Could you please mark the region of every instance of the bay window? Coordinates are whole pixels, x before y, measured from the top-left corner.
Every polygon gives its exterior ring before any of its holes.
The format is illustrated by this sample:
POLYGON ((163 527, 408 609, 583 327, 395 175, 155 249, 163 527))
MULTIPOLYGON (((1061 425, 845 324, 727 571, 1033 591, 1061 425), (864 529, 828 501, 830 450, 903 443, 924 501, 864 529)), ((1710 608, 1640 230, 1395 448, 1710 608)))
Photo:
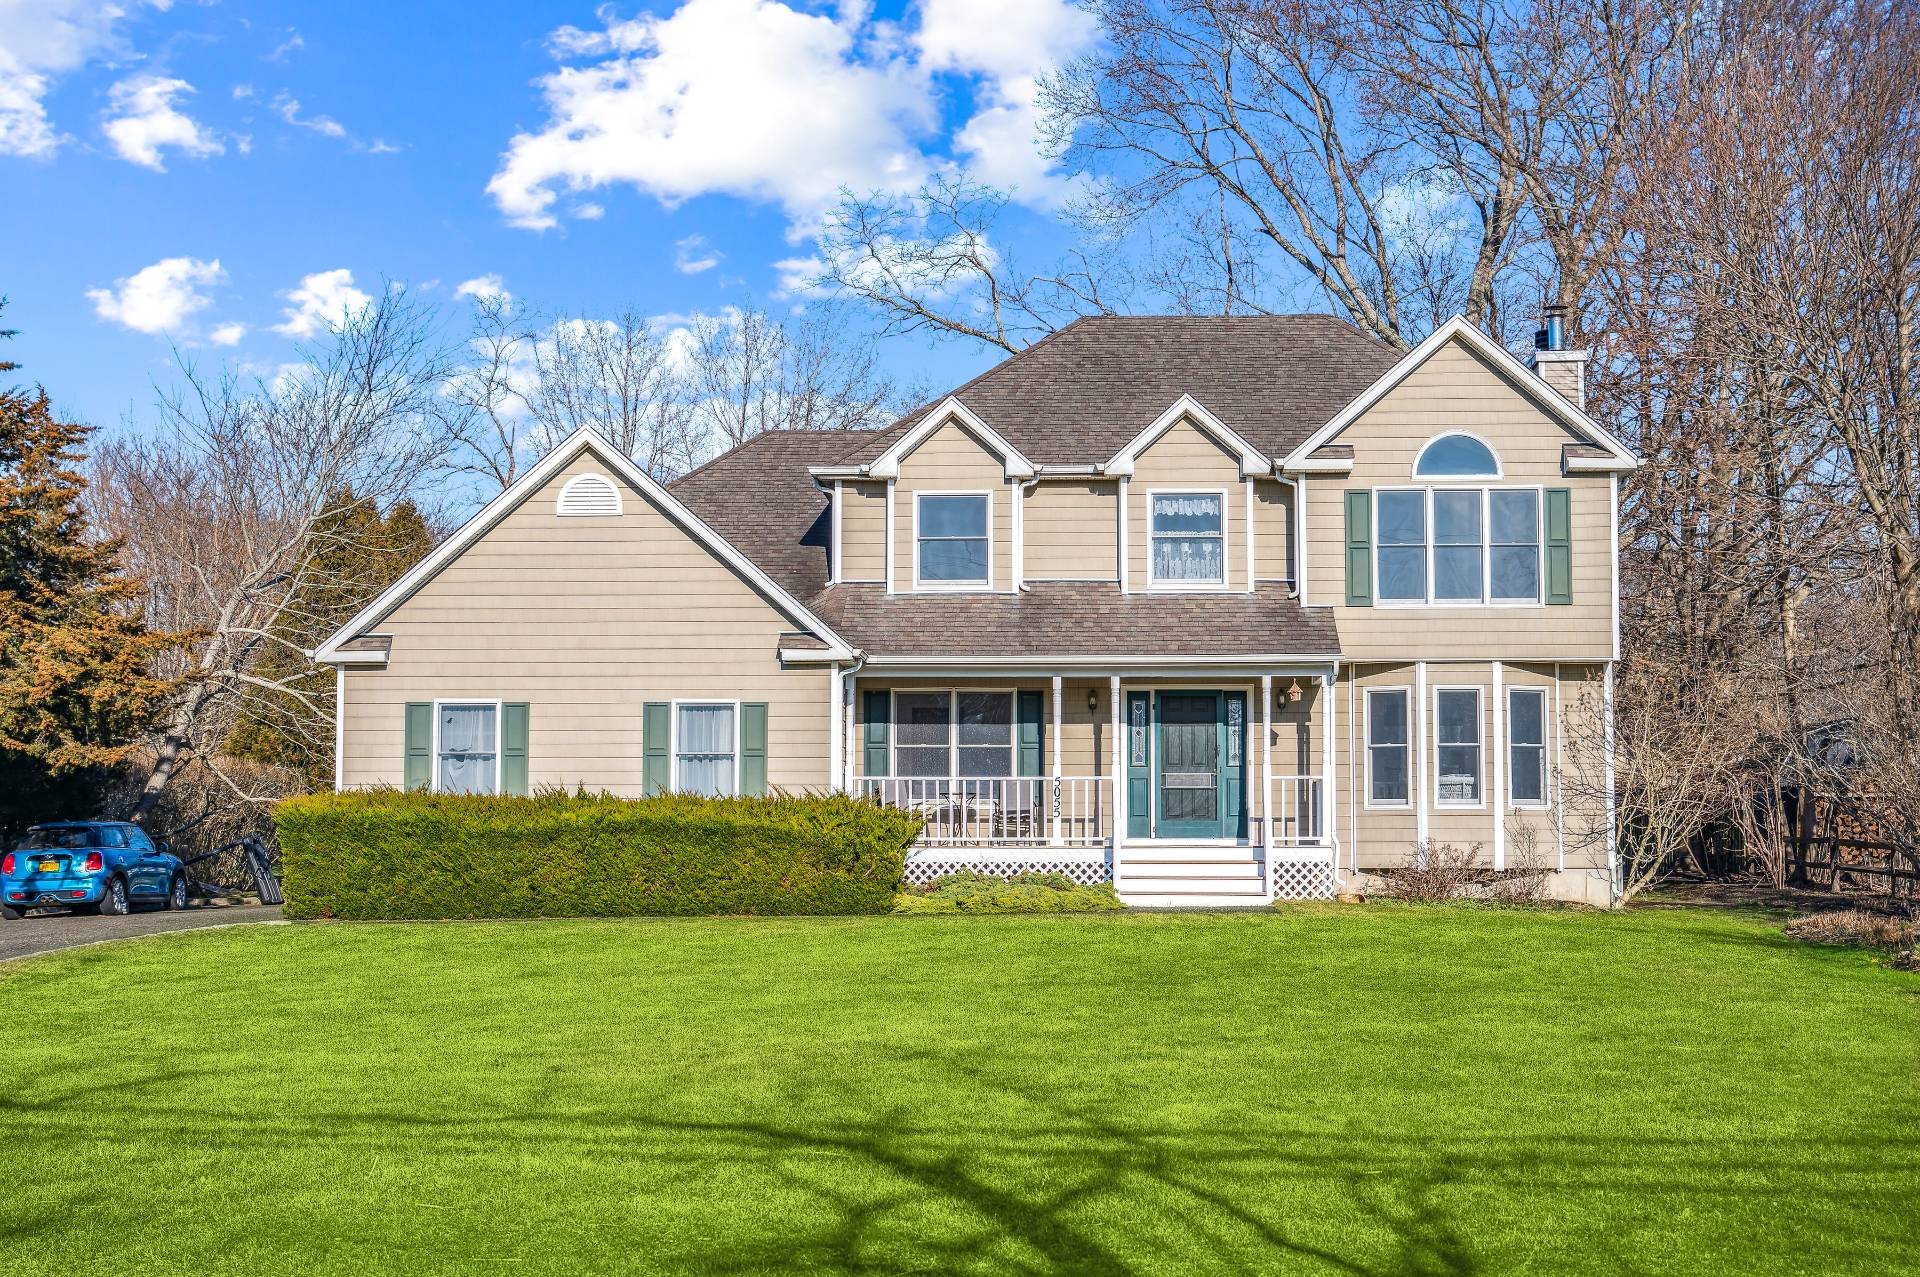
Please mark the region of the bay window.
POLYGON ((1217 493, 1154 493, 1150 495, 1151 520, 1150 583, 1169 586, 1225 585, 1224 516, 1224 495, 1217 493))

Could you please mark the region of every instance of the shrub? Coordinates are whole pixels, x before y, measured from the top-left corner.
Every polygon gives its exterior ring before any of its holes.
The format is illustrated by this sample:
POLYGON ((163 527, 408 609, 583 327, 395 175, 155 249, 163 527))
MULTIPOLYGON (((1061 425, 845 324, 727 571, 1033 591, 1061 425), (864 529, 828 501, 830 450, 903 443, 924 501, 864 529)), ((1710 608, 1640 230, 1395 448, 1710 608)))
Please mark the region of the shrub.
POLYGON ((1920 944, 1920 923, 1858 908, 1818 913, 1795 919, 1787 924, 1786 931, 1790 936, 1814 943, 1878 950, 1893 955, 1897 965, 1912 969, 1914 948, 1920 944))
POLYGON ((1523 829, 1509 852, 1509 867, 1496 872, 1482 857, 1481 843, 1462 848, 1446 843, 1420 842, 1402 865, 1381 871, 1375 893, 1385 898, 1427 902, 1454 900, 1484 900, 1509 904, 1538 903, 1544 899, 1548 870, 1539 854, 1532 829, 1523 829))
POLYGON ((282 801, 273 809, 282 851, 288 917, 372 919, 746 914, 805 915, 885 913, 899 887, 906 849, 919 831, 917 816, 840 795, 710 799, 680 794, 639 800, 551 791, 530 797, 462 796, 376 790, 305 796, 282 801))
POLYGON ((897 897, 892 912, 906 914, 1097 912, 1124 909, 1110 882, 1086 887, 1058 873, 1026 873, 1003 877, 977 871, 965 870, 939 878, 924 887, 907 889, 897 897))

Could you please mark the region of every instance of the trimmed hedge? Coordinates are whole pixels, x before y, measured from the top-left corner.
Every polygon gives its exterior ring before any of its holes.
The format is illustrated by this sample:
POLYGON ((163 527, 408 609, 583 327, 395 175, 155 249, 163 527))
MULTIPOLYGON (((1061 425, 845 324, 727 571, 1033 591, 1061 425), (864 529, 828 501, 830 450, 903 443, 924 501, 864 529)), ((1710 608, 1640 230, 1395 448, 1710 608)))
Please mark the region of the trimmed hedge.
POLYGON ((901 882, 905 852, 921 825, 916 816, 841 795, 710 799, 679 794, 638 800, 551 792, 528 797, 481 797, 375 790, 298 796, 275 805, 289 918, 411 919, 677 915, 833 915, 886 913, 901 882))
POLYGON ((1057 873, 1022 873, 1006 878, 969 869, 936 879, 923 888, 911 888, 897 895, 892 912, 903 914, 935 914, 1078 913, 1124 909, 1111 882, 1085 886, 1057 873))

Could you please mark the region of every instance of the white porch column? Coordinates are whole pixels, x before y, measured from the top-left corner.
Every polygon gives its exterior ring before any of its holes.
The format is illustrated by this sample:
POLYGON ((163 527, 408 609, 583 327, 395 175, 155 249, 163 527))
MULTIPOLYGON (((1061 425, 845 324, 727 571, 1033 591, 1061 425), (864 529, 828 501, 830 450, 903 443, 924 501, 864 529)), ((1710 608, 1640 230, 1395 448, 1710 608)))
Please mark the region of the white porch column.
POLYGON ((1063 756, 1062 730, 1063 680, 1057 673, 1051 682, 1052 702, 1051 722, 1052 765, 1050 843, 1058 847, 1064 843, 1061 824, 1063 756))
POLYGON ((856 784, 860 757, 857 715, 857 678, 850 670, 845 679, 843 711, 844 728, 843 757, 846 779, 846 787, 849 793, 859 792, 856 784))
POLYGON ((1316 821, 1320 838, 1327 848, 1328 857, 1336 879, 1338 875, 1335 788, 1335 745, 1337 718, 1336 693, 1338 665, 1330 666, 1327 674, 1322 677, 1323 724, 1322 787, 1316 821))
POLYGON ((845 780, 844 751, 847 743, 842 721, 844 689, 840 666, 837 662, 830 665, 829 698, 829 788, 846 792, 845 780))
POLYGON ((1260 687, 1261 709, 1259 718, 1263 758, 1260 808, 1265 826, 1264 843, 1270 849, 1276 845, 1275 814, 1273 807, 1273 777, 1271 715, 1273 696, 1273 681, 1270 673, 1261 675, 1260 687))
POLYGON ((1121 680, 1118 675, 1111 675, 1109 685, 1112 759, 1111 845, 1116 866, 1125 826, 1126 744, 1123 738, 1123 714, 1121 680))
POLYGON ((1490 742, 1492 793, 1492 835, 1493 867, 1496 872, 1504 870, 1505 852, 1504 816, 1506 779, 1505 774, 1506 748, 1505 711, 1502 662, 1491 662, 1492 710, 1492 738, 1490 742))

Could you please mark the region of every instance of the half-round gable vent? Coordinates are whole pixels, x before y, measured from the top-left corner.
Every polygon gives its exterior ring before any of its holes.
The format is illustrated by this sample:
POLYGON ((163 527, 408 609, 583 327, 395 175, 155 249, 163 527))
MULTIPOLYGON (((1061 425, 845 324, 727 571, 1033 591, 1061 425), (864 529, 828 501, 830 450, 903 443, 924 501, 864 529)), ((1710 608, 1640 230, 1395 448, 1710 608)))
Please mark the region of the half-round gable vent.
POLYGON ((557 499, 557 514, 561 516, 619 516, 624 512, 620 492, 609 479, 599 474, 583 474, 569 480, 562 489, 557 499))

